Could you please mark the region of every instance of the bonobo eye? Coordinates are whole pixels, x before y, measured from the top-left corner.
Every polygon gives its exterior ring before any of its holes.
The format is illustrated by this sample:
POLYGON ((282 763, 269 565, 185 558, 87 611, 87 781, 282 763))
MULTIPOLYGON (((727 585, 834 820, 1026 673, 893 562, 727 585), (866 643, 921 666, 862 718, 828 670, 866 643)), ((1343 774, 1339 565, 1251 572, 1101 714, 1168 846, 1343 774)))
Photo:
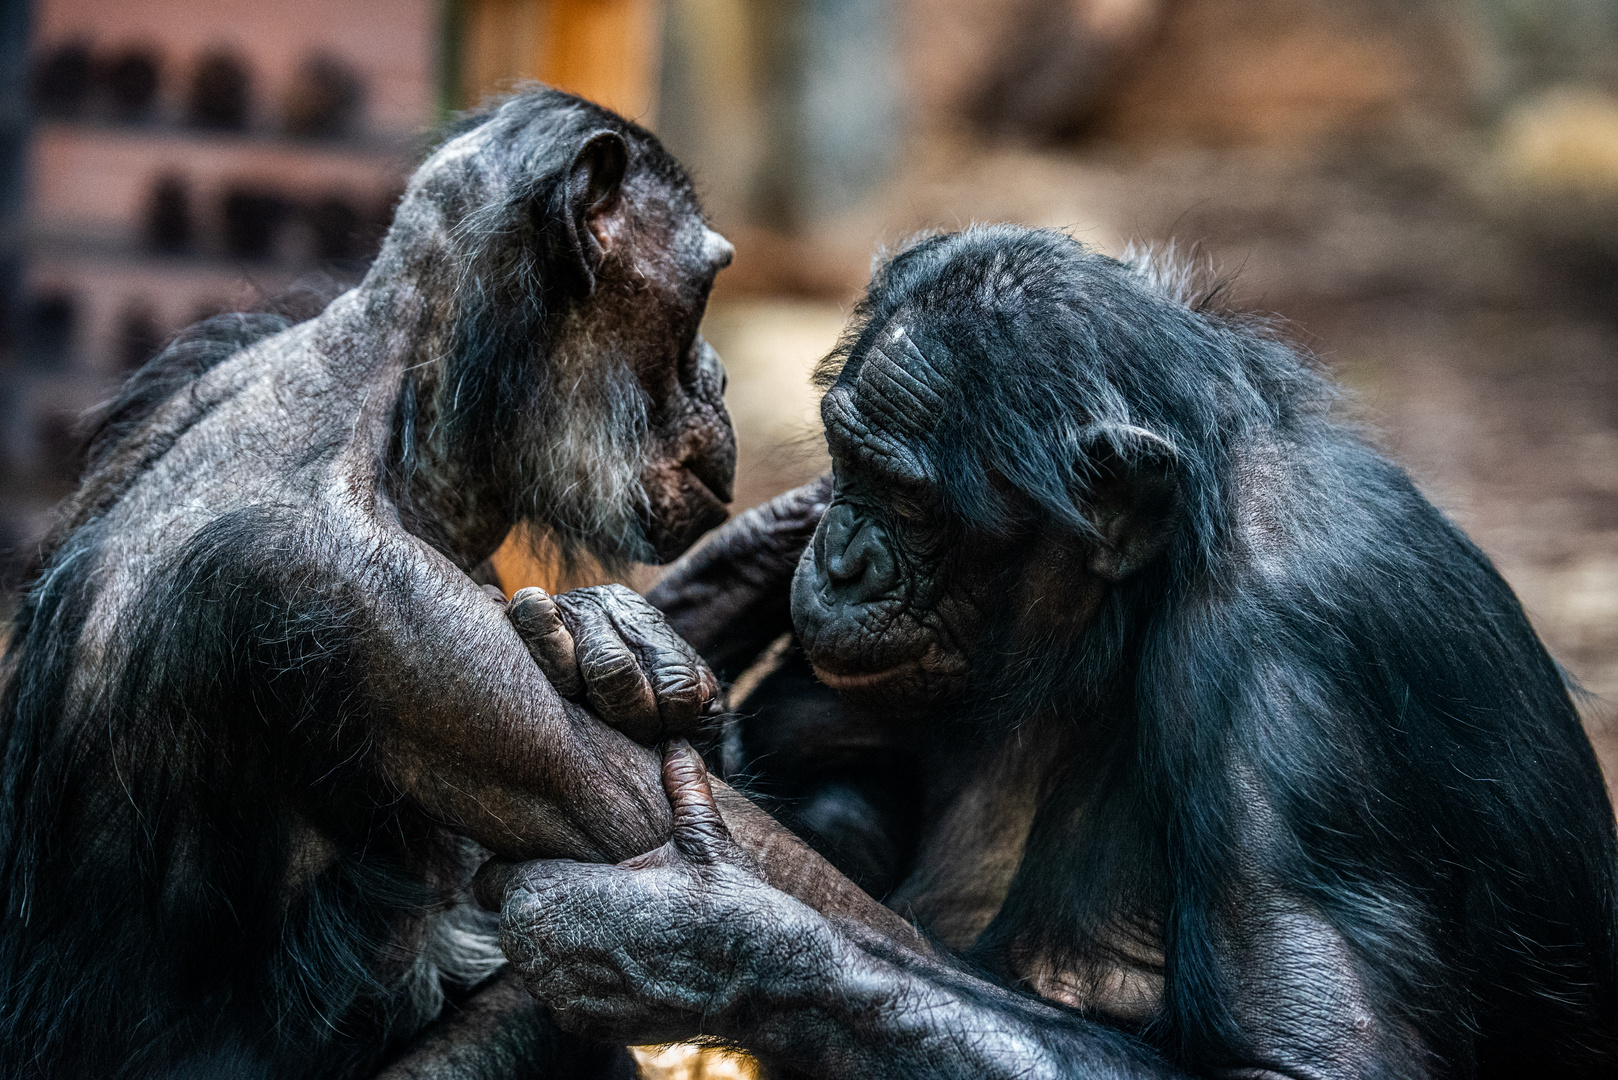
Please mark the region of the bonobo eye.
POLYGON ((907 498, 897 497, 889 500, 889 508, 894 516, 905 526, 911 528, 923 528, 930 522, 927 512, 923 507, 907 498))

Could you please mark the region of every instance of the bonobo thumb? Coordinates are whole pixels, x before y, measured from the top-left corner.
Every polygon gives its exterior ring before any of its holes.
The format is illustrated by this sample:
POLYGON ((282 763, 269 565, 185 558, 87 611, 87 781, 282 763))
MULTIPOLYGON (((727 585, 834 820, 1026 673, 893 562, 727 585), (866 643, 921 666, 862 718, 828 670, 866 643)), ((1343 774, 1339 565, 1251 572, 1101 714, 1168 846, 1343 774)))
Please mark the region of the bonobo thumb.
POLYGON ((472 884, 474 897, 483 909, 493 912, 502 911, 507 893, 519 876, 523 864, 507 862, 496 859, 488 859, 474 876, 472 884))
POLYGON ((733 861, 737 850, 716 805, 702 758, 685 739, 670 741, 665 750, 662 774, 663 783, 670 800, 673 817, 672 844, 689 861, 707 863, 733 861))

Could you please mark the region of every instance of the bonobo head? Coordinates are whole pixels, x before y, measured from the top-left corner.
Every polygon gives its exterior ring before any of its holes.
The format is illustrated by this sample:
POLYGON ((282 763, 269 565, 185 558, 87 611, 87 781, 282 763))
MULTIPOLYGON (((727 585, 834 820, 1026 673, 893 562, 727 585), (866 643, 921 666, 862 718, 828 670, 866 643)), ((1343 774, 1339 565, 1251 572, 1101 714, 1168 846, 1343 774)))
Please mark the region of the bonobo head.
POLYGON ((794 624, 820 677, 845 695, 892 709, 939 703, 972 687, 1007 692, 1003 674, 1039 660, 1095 653, 1091 630, 1101 624, 1109 597, 1157 580, 1178 553, 1205 484, 1198 458, 1206 433, 1186 430, 1180 418, 1221 416, 1219 403, 1189 400, 1215 384, 1194 369, 1232 351, 1199 348, 1222 324, 1173 297, 1146 270, 1093 253, 1062 233, 996 226, 927 239, 900 253, 878 272, 840 347, 822 366, 822 413, 836 478, 833 500, 798 568, 791 595, 794 624))
POLYGON ((464 122, 414 175, 367 285, 406 281, 426 314, 398 332, 422 335, 401 396, 397 437, 402 507, 426 533, 462 562, 483 559, 513 524, 528 521, 567 552, 589 551, 610 564, 629 559, 667 561, 724 518, 734 476, 734 435, 722 400, 725 378, 719 358, 697 332, 715 275, 732 259, 732 245, 708 227, 687 176, 650 133, 597 106, 558 91, 526 92, 464 122), (449 536, 431 536, 434 521, 446 522, 449 536))

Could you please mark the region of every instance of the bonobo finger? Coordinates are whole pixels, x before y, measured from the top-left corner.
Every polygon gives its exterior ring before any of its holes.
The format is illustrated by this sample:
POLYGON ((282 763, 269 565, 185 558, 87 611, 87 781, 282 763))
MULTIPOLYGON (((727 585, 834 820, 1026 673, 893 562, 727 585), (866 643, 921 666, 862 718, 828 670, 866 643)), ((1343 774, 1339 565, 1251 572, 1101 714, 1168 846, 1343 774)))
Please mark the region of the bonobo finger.
POLYGON ((699 754, 683 738, 671 742, 665 749, 662 776, 664 786, 670 800, 673 817, 672 843, 687 860, 704 863, 734 862, 742 858, 715 803, 705 766, 699 754))
POLYGON ((481 908, 503 912, 509 920, 520 921, 531 916, 542 916, 547 905, 554 901, 557 888, 568 886, 612 868, 597 864, 583 863, 567 859, 542 859, 525 862, 511 862, 493 858, 486 861, 472 879, 472 893, 481 908))
POLYGON ((753 526, 769 536, 771 546, 783 556, 795 558, 808 544, 818 524, 831 502, 833 489, 832 477, 828 474, 806 484, 778 495, 764 504, 738 516, 738 522, 751 516, 754 520, 753 526))
POLYGON ((827 472, 806 484, 790 490, 777 498, 782 501, 783 516, 790 516, 800 520, 811 519, 816 524, 828 507, 832 498, 834 483, 832 475, 827 472))
POLYGON ((508 892, 520 875, 522 865, 491 858, 482 865, 473 878, 472 891, 475 899, 484 910, 498 912, 502 910, 508 892))
POLYGON ((611 617, 625 641, 640 658, 643 670, 652 686, 664 737, 689 734, 695 731, 705 718, 722 709, 718 680, 695 650, 677 634, 662 615, 641 597, 626 589, 614 587, 609 596, 611 617))
POLYGON ((602 720, 643 745, 652 745, 661 737, 662 727, 655 695, 638 651, 630 647, 608 610, 612 603, 609 592, 599 587, 571 591, 555 598, 563 620, 572 632, 579 673, 582 678, 584 699, 602 720))
POLYGON ((556 601, 541 588, 528 587, 517 591, 507 609, 508 618, 519 633, 534 660, 546 677, 563 697, 577 700, 582 695, 584 686, 577 662, 574 639, 562 621, 556 601))

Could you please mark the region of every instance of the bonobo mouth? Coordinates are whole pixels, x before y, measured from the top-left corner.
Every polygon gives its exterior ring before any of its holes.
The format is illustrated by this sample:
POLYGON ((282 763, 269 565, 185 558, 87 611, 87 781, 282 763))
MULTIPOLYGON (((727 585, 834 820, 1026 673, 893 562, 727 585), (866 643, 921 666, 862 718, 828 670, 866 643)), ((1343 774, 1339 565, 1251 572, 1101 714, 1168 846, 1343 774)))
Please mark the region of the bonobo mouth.
POLYGON ((641 506, 640 523, 657 562, 666 563, 682 554, 704 533, 722 523, 730 516, 727 506, 729 485, 724 483, 725 492, 716 491, 714 478, 684 463, 678 463, 672 473, 664 472, 663 479, 675 481, 672 485, 665 483, 653 490, 650 504, 641 506))
POLYGON ((734 464, 733 459, 728 467, 710 462, 702 458, 680 461, 680 468, 692 478, 703 491, 722 507, 727 505, 732 501, 734 493, 734 464))
POLYGON ((920 675, 920 664, 915 661, 903 662, 875 672, 838 673, 811 661, 812 669, 819 680, 832 689, 842 691, 858 691, 875 689, 905 678, 920 675))
POLYGON ((688 467, 684 467, 684 471, 694 482, 693 489, 695 494, 700 498, 704 498, 723 512, 731 500, 729 491, 722 493, 718 491, 698 472, 688 467))

